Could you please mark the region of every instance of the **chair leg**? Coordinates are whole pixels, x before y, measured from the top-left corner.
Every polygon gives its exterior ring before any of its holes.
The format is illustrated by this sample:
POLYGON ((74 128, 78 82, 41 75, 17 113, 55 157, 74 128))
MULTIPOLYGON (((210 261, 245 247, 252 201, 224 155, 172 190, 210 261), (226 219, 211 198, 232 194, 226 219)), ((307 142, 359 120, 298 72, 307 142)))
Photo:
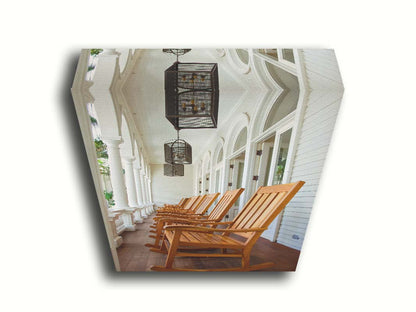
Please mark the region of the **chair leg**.
POLYGON ((160 239, 162 235, 163 225, 164 227, 164 222, 159 221, 157 224, 156 232, 156 236, 154 245, 159 246, 160 242, 160 239))
POLYGON ((243 270, 247 270, 249 268, 250 264, 250 254, 251 250, 243 250, 242 255, 241 262, 242 260, 242 268, 243 270))
POLYGON ((170 245, 167 258, 165 264, 165 268, 169 269, 173 267, 173 264, 174 260, 179 244, 179 239, 181 235, 181 231, 176 230, 174 233, 174 236, 170 245))

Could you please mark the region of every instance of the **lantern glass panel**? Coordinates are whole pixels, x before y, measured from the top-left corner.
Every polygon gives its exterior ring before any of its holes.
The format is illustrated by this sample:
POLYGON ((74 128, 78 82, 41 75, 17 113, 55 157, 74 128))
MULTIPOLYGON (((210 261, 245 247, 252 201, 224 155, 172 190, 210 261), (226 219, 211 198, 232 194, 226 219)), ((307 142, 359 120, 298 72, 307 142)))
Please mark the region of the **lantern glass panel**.
POLYGON ((165 108, 166 118, 174 125, 175 129, 208 128, 216 128, 217 124, 219 95, 218 84, 218 68, 216 63, 182 63, 176 62, 165 71, 165 108))
POLYGON ((165 162, 171 164, 192 164, 192 147, 187 142, 183 140, 177 139, 178 140, 171 141, 164 144, 165 162))
POLYGON ((164 164, 164 175, 167 176, 184 176, 184 165, 178 164, 164 164))

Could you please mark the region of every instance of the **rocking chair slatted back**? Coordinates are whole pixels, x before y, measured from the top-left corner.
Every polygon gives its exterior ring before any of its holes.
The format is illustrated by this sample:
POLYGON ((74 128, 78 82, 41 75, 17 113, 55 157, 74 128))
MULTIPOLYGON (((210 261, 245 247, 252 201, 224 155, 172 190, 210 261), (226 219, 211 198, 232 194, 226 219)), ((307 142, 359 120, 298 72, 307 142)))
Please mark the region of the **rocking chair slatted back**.
POLYGON ((189 210, 190 213, 195 213, 199 207, 202 203, 204 199, 207 195, 199 195, 201 196, 196 196, 196 198, 195 200, 190 207, 189 210))
POLYGON ((239 197, 244 190, 244 188, 239 188, 241 189, 231 190, 226 192, 221 198, 215 206, 209 215, 207 219, 210 220, 214 220, 218 221, 222 220, 231 207, 232 207, 239 197))
POLYGON ((177 206, 182 207, 185 202, 186 202, 187 198, 182 198, 177 205, 177 206))
POLYGON ((221 193, 212 193, 214 194, 209 194, 205 196, 202 200, 200 205, 195 211, 196 214, 205 214, 205 213, 209 208, 215 200, 219 195, 221 193))
POLYGON ((189 201, 188 199, 183 207, 183 209, 187 210, 192 208, 192 207, 195 202, 200 196, 194 196, 190 198, 189 197, 189 201))
MULTIPOLYGON (((299 182, 282 185, 277 185, 261 187, 258 190, 247 203, 237 216, 232 225, 228 228, 233 229, 262 228, 267 228, 302 186, 306 182, 300 181, 299 182)), ((246 233, 238 233, 238 235, 246 238, 250 238, 255 236, 259 236, 262 233, 252 232, 248 232, 246 233)))

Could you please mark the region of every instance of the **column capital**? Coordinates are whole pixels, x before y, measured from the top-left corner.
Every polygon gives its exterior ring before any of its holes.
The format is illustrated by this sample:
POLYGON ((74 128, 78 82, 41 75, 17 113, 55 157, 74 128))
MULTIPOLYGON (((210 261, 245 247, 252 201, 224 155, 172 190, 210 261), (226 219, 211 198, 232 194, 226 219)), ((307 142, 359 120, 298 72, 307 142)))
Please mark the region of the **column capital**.
POLYGON ((116 51, 116 49, 103 49, 103 51, 100 55, 100 57, 103 56, 116 56, 118 57, 121 53, 116 51))
POLYGON ((111 147, 119 147, 120 144, 123 143, 123 139, 120 137, 102 137, 103 142, 108 146, 111 147))
POLYGON ((123 155, 121 156, 123 160, 124 161, 129 163, 133 163, 134 162, 136 158, 133 156, 129 156, 123 155))

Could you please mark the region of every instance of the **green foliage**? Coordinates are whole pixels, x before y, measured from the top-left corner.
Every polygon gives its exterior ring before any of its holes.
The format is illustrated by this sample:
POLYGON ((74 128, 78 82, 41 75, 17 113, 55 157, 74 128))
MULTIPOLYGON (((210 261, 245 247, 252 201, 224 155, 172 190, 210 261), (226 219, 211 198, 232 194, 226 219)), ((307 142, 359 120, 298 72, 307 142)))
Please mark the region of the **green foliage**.
POLYGON ((106 165, 104 161, 100 159, 96 160, 98 161, 99 169, 101 174, 103 175, 110 176, 110 169, 108 165, 106 165))
POLYGON ((95 65, 89 65, 87 71, 89 72, 95 69, 95 65))
POLYGON ((90 54, 93 56, 95 56, 99 54, 104 50, 102 49, 90 49, 90 54))
POLYGON ((90 120, 92 125, 98 125, 98 123, 97 119, 91 116, 90 115, 90 120))
POLYGON ((277 184, 280 184, 282 181, 284 173, 284 171, 286 163, 286 159, 283 159, 279 161, 280 164, 276 166, 276 172, 277 184))
POLYGON ((105 199, 107 200, 108 204, 110 207, 115 205, 115 202, 113 198, 113 191, 109 192, 108 193, 105 189, 104 191, 105 199))
POLYGON ((97 154, 97 158, 103 158, 108 159, 107 147, 101 139, 95 139, 94 141, 97 154))

